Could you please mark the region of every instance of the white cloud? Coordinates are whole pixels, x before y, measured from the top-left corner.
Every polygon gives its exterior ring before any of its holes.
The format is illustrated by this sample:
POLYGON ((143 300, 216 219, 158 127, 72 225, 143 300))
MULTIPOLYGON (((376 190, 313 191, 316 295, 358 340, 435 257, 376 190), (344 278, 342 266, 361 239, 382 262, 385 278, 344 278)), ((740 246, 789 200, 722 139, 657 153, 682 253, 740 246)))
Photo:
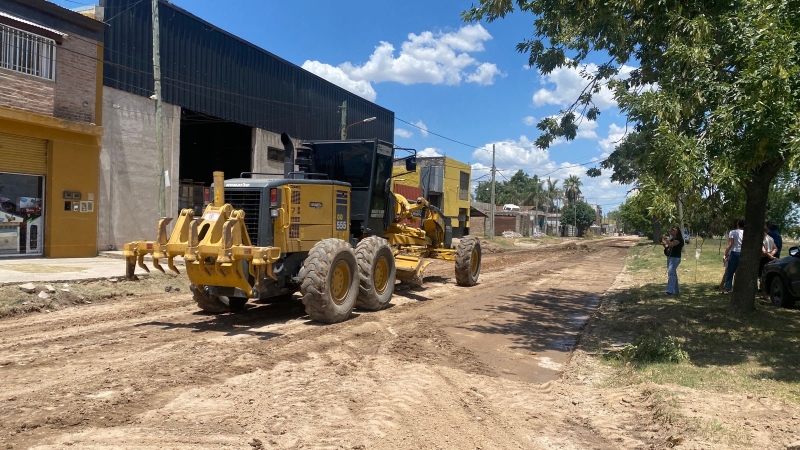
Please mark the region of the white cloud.
POLYGON ((607 158, 610 154, 616 147, 621 141, 626 134, 627 130, 625 128, 612 123, 609 127, 608 137, 599 141, 599 145, 603 150, 602 157, 607 158))
POLYGON ((483 85, 493 84, 496 76, 505 76, 495 64, 479 61, 470 54, 484 51, 484 42, 493 38, 480 24, 470 24, 462 27, 456 31, 447 33, 426 31, 419 34, 410 33, 407 40, 400 45, 400 50, 396 55, 396 47, 391 43, 382 40, 364 64, 345 62, 336 67, 316 61, 306 61, 302 67, 336 84, 360 95, 366 91, 364 83, 372 89, 371 83, 388 82, 396 82, 407 85, 421 83, 457 85, 463 81, 483 85))
POLYGON ((501 72, 500 72, 496 65, 491 63, 482 63, 476 70, 474 73, 470 74, 466 77, 467 82, 474 82, 481 85, 490 85, 494 83, 495 76, 506 76, 501 72))
MULTIPOLYGON (((595 73, 599 67, 595 64, 589 64, 579 68, 568 68, 564 67, 555 69, 549 74, 542 76, 541 84, 555 84, 555 88, 551 89, 543 88, 535 92, 533 96, 533 102, 535 106, 549 105, 568 106, 576 101, 588 82, 581 74, 582 71, 595 73)), ((612 91, 606 87, 602 87, 598 93, 593 94, 593 101, 601 110, 616 105, 612 91)), ((623 79, 628 77, 634 67, 623 65, 616 78, 623 79)))
MULTIPOLYGON (((586 175, 586 169, 592 165, 575 165, 578 161, 572 162, 568 161, 557 163, 551 159, 547 150, 538 149, 530 139, 523 135, 517 140, 506 140, 487 144, 473 151, 471 158, 476 161, 472 166, 472 179, 479 181, 488 181, 490 177, 493 143, 496 150, 495 162, 498 170, 502 170, 504 175, 509 178, 518 170, 522 169, 529 174, 536 174, 545 179, 559 180, 559 188, 562 181, 572 175, 578 176, 582 182, 581 190, 587 202, 601 205, 605 213, 609 211, 622 202, 630 186, 610 182, 610 171, 604 171, 600 177, 591 178, 586 175)), ((496 178, 499 183, 505 180, 500 174, 496 178)), ((593 160, 599 161, 598 157, 593 160)), ((473 187, 478 184, 474 182, 473 187)))
POLYGON ((336 67, 316 61, 310 61, 308 60, 303 63, 302 68, 319 76, 336 85, 368 100, 373 102, 377 99, 377 94, 370 83, 366 81, 353 79, 340 68, 336 67))
POLYGON ((427 127, 420 119, 416 122, 412 124, 416 126, 420 129, 420 132, 424 138, 428 136, 428 132, 427 127))
POLYGON ((413 134, 412 132, 401 128, 396 128, 394 132, 394 135, 402 138, 410 138, 414 135, 413 134))
POLYGON ((441 150, 433 147, 427 147, 421 151, 417 152, 417 156, 424 157, 439 157, 444 156, 438 151, 441 150))
POLYGON ((523 120, 524 124, 528 126, 535 126, 538 122, 536 118, 532 116, 527 116, 523 118, 523 120))

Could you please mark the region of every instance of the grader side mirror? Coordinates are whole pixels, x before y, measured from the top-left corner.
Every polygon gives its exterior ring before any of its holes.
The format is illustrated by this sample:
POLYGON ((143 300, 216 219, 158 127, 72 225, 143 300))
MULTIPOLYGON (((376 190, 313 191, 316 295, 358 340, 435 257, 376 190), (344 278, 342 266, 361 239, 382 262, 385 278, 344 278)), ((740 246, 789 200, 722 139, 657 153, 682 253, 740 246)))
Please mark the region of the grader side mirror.
POLYGON ((405 160, 405 165, 406 171, 411 172, 415 172, 417 167, 416 162, 416 156, 412 156, 405 160))

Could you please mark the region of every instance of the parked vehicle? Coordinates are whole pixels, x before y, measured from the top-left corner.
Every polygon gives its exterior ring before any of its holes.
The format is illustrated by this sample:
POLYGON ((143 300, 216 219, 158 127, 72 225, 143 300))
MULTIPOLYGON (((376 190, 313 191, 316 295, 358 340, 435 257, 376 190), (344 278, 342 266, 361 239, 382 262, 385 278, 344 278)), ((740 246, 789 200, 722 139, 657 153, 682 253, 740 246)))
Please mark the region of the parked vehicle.
POLYGON ((795 304, 796 299, 800 296, 800 249, 793 247, 789 251, 790 256, 771 261, 765 265, 761 286, 761 291, 768 295, 771 301, 774 305, 788 308, 792 308, 795 304))

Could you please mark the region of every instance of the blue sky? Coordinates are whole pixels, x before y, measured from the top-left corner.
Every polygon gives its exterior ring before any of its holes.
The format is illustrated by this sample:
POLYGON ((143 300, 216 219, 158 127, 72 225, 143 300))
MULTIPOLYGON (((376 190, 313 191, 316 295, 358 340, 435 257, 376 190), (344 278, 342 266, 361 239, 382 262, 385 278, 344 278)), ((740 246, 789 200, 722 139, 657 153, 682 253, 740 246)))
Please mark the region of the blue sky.
MULTIPOLYGON (((532 34, 533 15, 518 12, 494 23, 464 24, 459 13, 470 6, 470 1, 430 1, 408 0, 401 2, 298 0, 293 1, 229 0, 223 3, 209 0, 171 0, 177 5, 215 25, 395 112, 396 117, 469 145, 465 146, 441 138, 399 121, 395 123, 397 145, 414 148, 426 155, 442 154, 473 164, 473 179, 488 180, 487 169, 491 164, 491 145, 496 144, 500 182, 520 168, 529 173, 561 180, 572 174, 578 175, 584 183, 582 190, 588 202, 601 204, 606 213, 621 203, 630 187, 610 183, 607 174, 593 180, 584 174, 587 166, 575 167, 571 165, 603 159, 625 133, 625 118, 619 115, 608 92, 601 93, 596 99, 603 112, 597 122, 583 121, 577 139, 571 142, 558 142, 547 151, 536 150, 532 142, 540 135, 534 124, 542 118, 556 114, 575 99, 583 85, 577 71, 559 70, 545 77, 535 70, 526 68, 527 56, 516 52, 515 45, 532 34)), ((53 0, 57 4, 74 9, 78 3, 91 4, 91 0, 53 0)))

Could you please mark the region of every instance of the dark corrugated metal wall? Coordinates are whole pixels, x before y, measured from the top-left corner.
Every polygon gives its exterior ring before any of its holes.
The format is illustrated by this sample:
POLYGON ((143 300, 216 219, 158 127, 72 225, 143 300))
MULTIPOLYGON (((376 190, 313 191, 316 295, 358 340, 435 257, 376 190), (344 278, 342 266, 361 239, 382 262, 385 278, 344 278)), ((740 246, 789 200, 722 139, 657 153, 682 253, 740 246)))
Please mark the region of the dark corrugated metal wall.
MULTIPOLYGON (((159 7, 163 98, 165 102, 224 119, 275 132, 284 132, 303 139, 338 139, 340 135, 340 114, 338 109, 343 101, 347 100, 347 123, 353 123, 375 115, 377 120, 353 127, 348 132, 348 138, 378 138, 392 143, 394 136, 394 113, 332 84, 303 69, 211 25, 173 5, 160 2, 159 7)), ((106 30, 104 80, 106 86, 144 96, 153 94, 151 12, 149 0, 101 0, 108 26, 106 30)))

